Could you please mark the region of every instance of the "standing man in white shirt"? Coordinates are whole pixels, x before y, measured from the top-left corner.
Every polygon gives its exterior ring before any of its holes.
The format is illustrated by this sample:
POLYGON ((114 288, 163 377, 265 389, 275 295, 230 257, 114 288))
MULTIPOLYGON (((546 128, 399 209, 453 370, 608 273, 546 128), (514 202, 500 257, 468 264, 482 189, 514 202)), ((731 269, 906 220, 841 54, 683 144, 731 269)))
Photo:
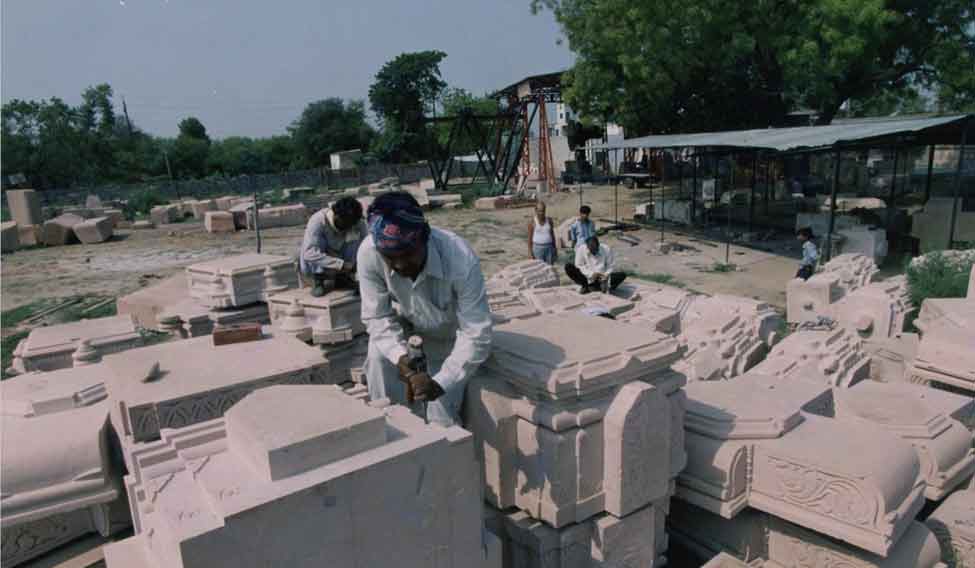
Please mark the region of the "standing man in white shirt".
POLYGON ((426 402, 427 420, 445 426, 461 424, 460 413, 467 380, 489 355, 492 341, 492 323, 479 259, 466 241, 451 232, 429 227, 415 198, 405 192, 393 192, 378 196, 367 212, 369 234, 359 248, 357 260, 362 306, 362 318, 369 334, 369 344, 365 370, 370 397, 374 400, 386 398, 399 403, 406 402, 405 382, 409 384, 416 399, 426 402), (422 337, 428 372, 418 372, 410 366, 406 341, 412 334, 422 337))
POLYGON ((598 237, 592 236, 587 239, 584 246, 579 246, 575 252, 575 263, 569 263, 565 265, 566 274, 574 282, 580 285, 580 293, 587 294, 595 289, 605 292, 616 289, 626 278, 625 272, 614 271, 615 256, 611 248, 604 244, 599 243, 598 237))

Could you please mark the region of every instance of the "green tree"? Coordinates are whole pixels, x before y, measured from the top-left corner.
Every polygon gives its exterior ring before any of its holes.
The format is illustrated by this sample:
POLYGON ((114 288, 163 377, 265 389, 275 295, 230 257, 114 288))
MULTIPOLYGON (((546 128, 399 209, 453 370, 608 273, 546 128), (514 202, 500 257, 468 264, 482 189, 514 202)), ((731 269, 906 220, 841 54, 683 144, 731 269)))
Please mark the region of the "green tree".
MULTIPOLYGON (((315 167, 328 164, 332 152, 368 147, 375 133, 366 121, 364 103, 360 101, 345 102, 338 98, 330 98, 309 103, 299 118, 288 127, 294 142, 294 148, 300 158, 300 165, 307 167, 315 167)), ((285 147, 282 140, 276 140, 275 145, 279 165, 283 159, 285 147)))
POLYGON ((818 110, 820 123, 829 123, 845 101, 871 98, 875 93, 904 87, 911 83, 928 87, 955 106, 970 100, 975 73, 974 11, 970 0, 931 0, 923 3, 904 0, 765 0, 720 2, 716 0, 656 0, 634 3, 627 0, 534 0, 531 7, 552 9, 578 59, 566 78, 565 97, 571 106, 588 118, 622 123, 633 134, 768 126, 781 123, 786 113, 800 105, 818 110))
POLYGON ((178 124, 179 134, 174 142, 170 156, 171 164, 175 175, 179 177, 205 177, 208 172, 208 162, 211 142, 204 126, 200 120, 194 117, 187 117, 178 124))
POLYGON ((431 132, 427 129, 424 119, 425 113, 435 102, 447 84, 442 78, 439 66, 447 54, 438 50, 401 54, 381 68, 369 90, 369 100, 373 111, 381 122, 383 129, 373 148, 382 159, 396 162, 426 158, 431 155, 434 145, 431 132))

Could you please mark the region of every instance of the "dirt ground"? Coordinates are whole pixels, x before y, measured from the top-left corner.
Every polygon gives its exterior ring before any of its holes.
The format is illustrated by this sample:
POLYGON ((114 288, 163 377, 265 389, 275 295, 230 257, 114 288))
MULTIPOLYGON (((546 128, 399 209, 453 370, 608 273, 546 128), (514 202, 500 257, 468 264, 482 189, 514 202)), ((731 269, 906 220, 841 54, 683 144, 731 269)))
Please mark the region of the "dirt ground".
MULTIPOLYGON (((122 231, 108 243, 27 249, 2 256, 2 309, 6 311, 41 298, 54 298, 83 294, 121 296, 197 262, 256 250, 256 236, 252 231, 229 234, 207 234, 200 223, 188 222, 139 231, 122 231)), ((665 254, 656 253, 661 231, 654 227, 624 233, 640 242, 634 246, 610 234, 602 239, 615 250, 619 265, 637 277, 664 274, 694 290, 711 294, 724 293, 753 297, 784 308, 786 281, 795 273, 800 246, 789 235, 778 241, 764 241, 756 245, 764 250, 735 245, 730 247, 729 261, 741 269, 733 272, 713 272, 714 265, 725 261, 725 244, 719 240, 710 240, 703 234, 675 234, 670 227, 664 229, 664 242, 682 244, 687 250, 665 254)), ((527 258, 527 225, 532 209, 522 209, 487 212, 470 209, 429 212, 431 224, 453 231, 466 238, 479 254, 487 277, 506 265, 527 258)), ((262 252, 295 256, 303 234, 303 226, 262 230, 262 252)), ((584 187, 581 200, 592 207, 596 221, 614 219, 614 187, 584 187)), ((547 197, 550 215, 559 222, 576 214, 580 201, 579 192, 566 192, 547 197)), ((648 201, 648 191, 619 188, 619 218, 632 219, 634 203, 648 201)), ((563 251, 562 260, 569 256, 563 251)))

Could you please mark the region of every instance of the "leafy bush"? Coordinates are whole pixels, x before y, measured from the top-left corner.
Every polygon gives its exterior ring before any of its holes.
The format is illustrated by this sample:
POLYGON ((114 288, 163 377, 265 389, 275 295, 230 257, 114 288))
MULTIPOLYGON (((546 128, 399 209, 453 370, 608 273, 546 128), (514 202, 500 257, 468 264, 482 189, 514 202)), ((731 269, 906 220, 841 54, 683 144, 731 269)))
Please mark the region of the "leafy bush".
POLYGON ((907 265, 906 272, 908 281, 910 298, 914 306, 919 308, 926 298, 957 298, 966 296, 969 278, 975 258, 955 257, 950 257, 940 252, 935 252, 924 256, 921 262, 916 261, 907 265))

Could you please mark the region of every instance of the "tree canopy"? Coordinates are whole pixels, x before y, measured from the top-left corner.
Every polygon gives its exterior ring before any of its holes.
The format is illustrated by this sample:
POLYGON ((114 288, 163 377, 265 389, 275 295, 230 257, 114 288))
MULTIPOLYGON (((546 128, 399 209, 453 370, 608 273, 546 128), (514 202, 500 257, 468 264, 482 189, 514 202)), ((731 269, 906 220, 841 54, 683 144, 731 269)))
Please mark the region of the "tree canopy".
POLYGON ((369 100, 373 111, 381 123, 383 130, 373 147, 377 155, 382 159, 395 162, 427 158, 432 153, 433 141, 423 119, 427 110, 431 108, 447 84, 442 78, 439 65, 446 56, 444 52, 434 50, 401 54, 384 65, 377 74, 369 90, 369 100))
POLYGON ((565 81, 565 97, 572 107, 588 118, 623 123, 633 134, 756 127, 782 124, 787 112, 803 107, 816 110, 821 124, 829 123, 843 104, 851 100, 865 100, 885 92, 932 92, 939 110, 970 108, 975 102, 975 12, 970 0, 930 0, 924 3, 905 0, 755 0, 743 3, 712 0, 653 0, 641 3, 624 0, 533 0, 532 9, 551 9, 578 58, 565 81))
POLYGON ((297 152, 302 165, 308 167, 328 165, 331 153, 344 150, 368 148, 376 133, 366 121, 364 103, 360 101, 345 102, 338 98, 329 98, 310 103, 305 108, 301 115, 289 128, 297 152))

